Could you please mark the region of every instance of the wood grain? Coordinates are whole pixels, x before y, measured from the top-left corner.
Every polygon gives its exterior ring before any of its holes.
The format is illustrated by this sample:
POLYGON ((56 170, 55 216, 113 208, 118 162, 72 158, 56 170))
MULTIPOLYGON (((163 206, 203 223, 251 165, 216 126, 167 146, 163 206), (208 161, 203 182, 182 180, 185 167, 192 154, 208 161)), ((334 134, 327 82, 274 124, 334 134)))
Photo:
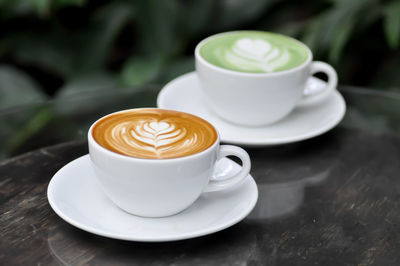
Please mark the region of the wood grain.
POLYGON ((259 201, 254 211, 241 223, 215 234, 191 240, 155 244, 130 242, 107 239, 79 230, 65 222, 54 213, 47 202, 46 191, 48 183, 56 171, 71 160, 87 153, 87 143, 68 143, 38 150, 0 163, 0 265, 9 265, 196 265, 400 265, 400 174, 400 138, 396 135, 340 128, 327 134, 301 143, 260 149, 248 149, 252 159, 252 173, 258 184, 260 195, 259 201))

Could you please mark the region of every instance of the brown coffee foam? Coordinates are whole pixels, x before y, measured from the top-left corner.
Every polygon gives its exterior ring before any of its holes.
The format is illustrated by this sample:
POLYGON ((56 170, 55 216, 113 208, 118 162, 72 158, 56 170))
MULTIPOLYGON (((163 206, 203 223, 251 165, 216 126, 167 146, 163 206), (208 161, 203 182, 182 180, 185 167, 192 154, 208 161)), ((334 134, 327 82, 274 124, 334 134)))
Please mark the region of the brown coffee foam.
POLYGON ((200 152, 208 148, 214 144, 217 139, 217 133, 211 124, 200 118, 190 114, 176 111, 160 109, 135 109, 110 115, 99 120, 94 126, 92 130, 92 135, 96 142, 107 149, 117 153, 137 158, 160 159, 174 158, 186 156, 200 152))

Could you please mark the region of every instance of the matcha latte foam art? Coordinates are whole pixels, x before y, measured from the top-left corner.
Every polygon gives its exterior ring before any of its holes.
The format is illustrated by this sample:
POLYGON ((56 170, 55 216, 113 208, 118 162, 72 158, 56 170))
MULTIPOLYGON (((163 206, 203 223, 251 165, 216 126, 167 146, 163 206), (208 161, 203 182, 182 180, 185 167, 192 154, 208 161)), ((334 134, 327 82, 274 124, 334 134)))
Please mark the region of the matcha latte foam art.
POLYGON ((266 73, 277 72, 291 69, 301 65, 306 61, 309 55, 307 50, 303 45, 291 38, 278 34, 254 31, 241 31, 237 32, 233 32, 220 35, 205 42, 200 48, 199 53, 205 60, 214 65, 225 69, 242 72, 255 73, 266 73))

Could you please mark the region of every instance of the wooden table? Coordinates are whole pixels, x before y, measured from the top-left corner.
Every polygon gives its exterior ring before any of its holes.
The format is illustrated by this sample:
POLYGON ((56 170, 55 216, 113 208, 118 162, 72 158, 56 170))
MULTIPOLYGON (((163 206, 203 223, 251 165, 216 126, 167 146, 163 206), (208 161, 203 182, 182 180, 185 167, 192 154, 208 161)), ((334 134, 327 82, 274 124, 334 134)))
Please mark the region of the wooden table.
POLYGON ((47 185, 55 172, 70 161, 87 153, 86 141, 74 141, 36 150, 1 162, 0 167, 0 265, 196 265, 400 265, 400 139, 398 129, 400 95, 378 94, 372 91, 342 87, 342 91, 349 106, 346 118, 337 128, 319 137, 298 143, 257 149, 247 149, 252 159, 252 173, 258 185, 260 194, 256 208, 245 220, 230 228, 211 235, 189 240, 163 243, 141 243, 114 240, 94 235, 73 227, 57 216, 49 206, 46 194, 47 185))

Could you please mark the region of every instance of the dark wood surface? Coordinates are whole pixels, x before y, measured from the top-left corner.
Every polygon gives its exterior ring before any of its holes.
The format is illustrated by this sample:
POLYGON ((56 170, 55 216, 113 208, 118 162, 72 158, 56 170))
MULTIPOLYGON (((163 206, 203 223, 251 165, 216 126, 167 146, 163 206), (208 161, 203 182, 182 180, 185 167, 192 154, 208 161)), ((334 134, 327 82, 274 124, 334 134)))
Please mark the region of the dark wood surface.
POLYGON ((400 265, 400 139, 398 135, 339 126, 327 134, 301 143, 258 149, 247 149, 251 156, 253 167, 251 172, 258 184, 260 195, 256 208, 247 218, 235 226, 211 235, 189 240, 163 243, 142 243, 112 240, 85 232, 70 225, 57 216, 49 206, 46 194, 47 185, 56 171, 72 160, 87 153, 87 144, 74 142, 41 149, 4 161, 0 165, 0 221, 1 227, 0 250, 0 265, 203 265, 400 265))

